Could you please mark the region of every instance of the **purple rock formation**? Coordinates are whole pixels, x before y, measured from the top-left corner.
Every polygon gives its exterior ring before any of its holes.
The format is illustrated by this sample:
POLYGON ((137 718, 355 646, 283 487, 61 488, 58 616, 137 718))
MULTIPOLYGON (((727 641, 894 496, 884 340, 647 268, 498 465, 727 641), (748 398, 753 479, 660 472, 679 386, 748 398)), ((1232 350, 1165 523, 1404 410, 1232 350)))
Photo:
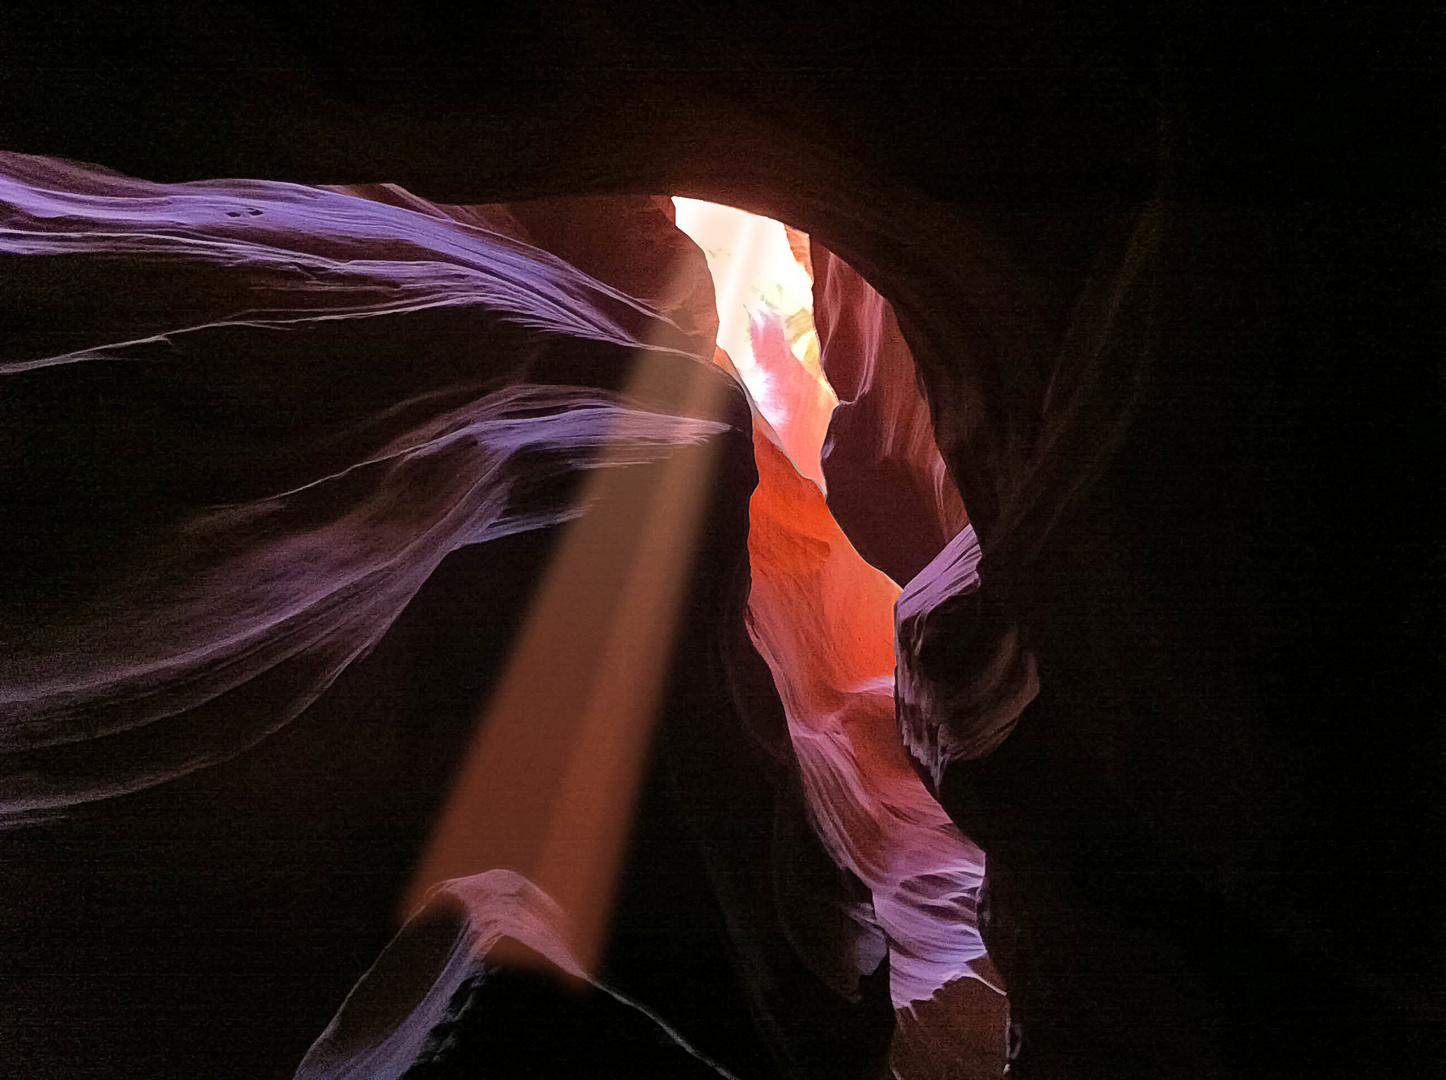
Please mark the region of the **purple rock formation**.
POLYGON ((622 392, 638 363, 694 365, 693 339, 640 302, 540 250, 492 232, 352 197, 292 185, 243 181, 161 186, 58 162, 12 155, 3 160, 5 287, 22 317, 6 339, 7 499, 35 513, 10 538, 31 576, 22 579, 3 627, 3 813, 21 815, 136 790, 228 758, 288 722, 377 641, 445 555, 459 547, 564 520, 573 510, 557 483, 592 465, 603 443, 623 444, 618 461, 646 461, 724 430, 716 420, 674 415, 658 401, 631 400, 622 392), (79 502, 95 508, 78 536, 64 524, 79 502))

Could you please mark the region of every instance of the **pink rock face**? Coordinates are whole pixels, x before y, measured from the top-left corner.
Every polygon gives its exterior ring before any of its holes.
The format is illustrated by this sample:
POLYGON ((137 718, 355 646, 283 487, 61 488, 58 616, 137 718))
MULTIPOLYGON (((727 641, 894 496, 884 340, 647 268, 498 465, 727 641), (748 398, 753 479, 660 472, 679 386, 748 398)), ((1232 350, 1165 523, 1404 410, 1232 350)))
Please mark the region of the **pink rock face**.
POLYGON ((798 476, 778 449, 761 434, 754 438, 761 479, 751 505, 749 550, 754 580, 749 605, 751 637, 772 669, 781 694, 816 826, 832 854, 872 889, 873 912, 888 941, 892 997, 898 1008, 929 998, 954 978, 972 975, 985 950, 975 928, 975 900, 983 871, 983 853, 963 836, 924 788, 906 758, 895 731, 893 677, 893 606, 900 590, 883 574, 867 564, 849 544, 814 485, 798 476))
POLYGON ((812 248, 814 311, 823 369, 839 397, 823 450, 823 468, 828 484, 828 506, 862 556, 902 585, 911 580, 969 521, 958 491, 935 444, 928 405, 922 395, 914 361, 888 302, 844 261, 815 243, 812 248))
MULTIPOLYGON (((809 463, 819 461, 824 423, 834 404, 822 371, 809 368, 807 349, 794 349, 813 329, 797 320, 790 342, 777 306, 788 306, 764 280, 737 291, 750 296, 751 362, 739 366, 756 407, 754 444, 760 479, 750 506, 749 634, 771 668, 787 717, 816 828, 839 864, 854 873, 872 890, 873 914, 888 943, 892 997, 897 1008, 928 999, 953 979, 972 976, 985 951, 975 928, 974 905, 983 870, 983 855, 953 824, 923 786, 905 756, 894 722, 894 608, 901 591, 891 578, 861 557, 832 513, 819 484, 808 478, 809 463)), ((812 290, 826 297, 833 321, 825 326, 839 368, 850 362, 864 387, 890 381, 903 372, 878 373, 879 337, 887 315, 877 294, 832 256, 822 252, 836 287, 812 290)), ((913 443, 876 434, 886 453, 913 454, 922 462, 939 461, 931 440, 916 432, 913 443)), ((928 427, 917 390, 894 399, 898 413, 928 427)), ((904 513, 874 535, 885 547, 916 524, 904 513)), ((761 227, 748 214, 731 210, 742 237, 761 227)), ((900 339, 889 357, 896 368, 913 365, 900 339)), ((783 264, 758 257, 755 274, 783 264)), ((803 245, 796 234, 785 237, 796 256, 803 245)), ((721 297, 731 290, 721 279, 716 290, 721 297)), ((935 535, 943 528, 935 511, 932 520, 935 535)), ((785 230, 771 222, 778 244, 785 230)))

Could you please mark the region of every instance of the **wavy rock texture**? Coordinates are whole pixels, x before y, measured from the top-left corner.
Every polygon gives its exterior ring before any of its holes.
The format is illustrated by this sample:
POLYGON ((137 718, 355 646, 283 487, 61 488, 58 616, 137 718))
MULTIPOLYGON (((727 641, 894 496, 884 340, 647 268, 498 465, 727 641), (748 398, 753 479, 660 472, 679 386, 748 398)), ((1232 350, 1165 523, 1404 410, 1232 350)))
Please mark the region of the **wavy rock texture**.
POLYGON ((686 365, 694 341, 639 302, 537 249, 496 234, 338 194, 280 184, 220 182, 164 187, 26 157, 6 158, 4 252, 14 320, 3 363, 7 428, 14 443, 6 494, 26 524, 10 538, 28 572, 10 598, 4 645, 4 812, 15 815, 141 789, 233 755, 295 717, 355 658, 370 649, 441 560, 458 547, 559 521, 574 513, 558 486, 613 440, 631 447, 619 460, 646 461, 724 430, 711 419, 681 416, 624 395, 634 354, 686 365), (78 536, 62 523, 78 502, 95 507, 78 536))
POLYGON ((894 722, 892 609, 899 588, 858 556, 833 520, 817 487, 799 475, 762 432, 754 438, 761 479, 750 509, 750 634, 775 675, 810 800, 811 817, 833 855, 871 889, 873 913, 888 943, 893 1000, 898 1008, 926 999, 953 978, 967 974, 985 952, 974 928, 974 901, 983 870, 983 854, 956 829, 910 768, 899 744, 894 722))
MULTIPOLYGON (((754 276, 730 291, 739 296, 737 315, 719 301, 723 339, 731 318, 750 331, 735 344, 747 351, 738 367, 754 408, 754 443, 760 478, 749 507, 749 635, 768 664, 781 698, 808 801, 809 819, 834 859, 868 890, 869 902, 855 910, 851 954, 860 973, 868 973, 886 954, 891 996, 901 1024, 894 1041, 893 1064, 897 1076, 986 1075, 1002 1067, 1005 1005, 976 929, 975 903, 983 870, 983 855, 954 825, 915 775, 899 742, 894 715, 894 606, 901 590, 889 577, 863 559, 831 512, 823 493, 823 439, 837 400, 819 365, 808 301, 818 295, 816 281, 798 299, 787 287, 793 258, 807 271, 811 262, 808 237, 736 211, 680 205, 680 217, 708 251, 720 298, 736 265, 749 265, 754 276), (978 978, 991 986, 980 996, 961 986, 978 978)), ((837 364, 859 363, 860 340, 834 331, 822 336, 837 364)), ((855 449, 875 465, 889 453, 885 432, 860 425, 854 429, 874 450, 855 449)), ((894 521, 907 546, 915 523, 904 511, 894 521)), ((832 317, 858 313, 832 297, 832 317)), ((868 303, 868 291, 854 276, 855 291, 868 303)), ((865 314, 882 315, 876 303, 865 314)))

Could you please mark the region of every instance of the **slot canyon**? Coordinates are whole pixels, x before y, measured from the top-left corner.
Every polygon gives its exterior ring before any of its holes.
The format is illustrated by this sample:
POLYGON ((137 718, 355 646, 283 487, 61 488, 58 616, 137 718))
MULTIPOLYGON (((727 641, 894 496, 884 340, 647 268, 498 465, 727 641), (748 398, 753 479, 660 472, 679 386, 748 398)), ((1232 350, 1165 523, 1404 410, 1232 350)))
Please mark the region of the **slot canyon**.
POLYGON ((864 6, 499 5, 441 18, 331 4, 204 10, 162 0, 91 17, 21 4, 0 38, 0 1076, 30 1078, 703 1078, 821 1080, 1392 1078, 1433 1075, 1443 1051, 1440 545, 1428 520, 1439 483, 1439 126, 1426 85, 1430 32, 1366 12, 1220 14, 1199 5, 1122 4, 1045 12, 864 6))

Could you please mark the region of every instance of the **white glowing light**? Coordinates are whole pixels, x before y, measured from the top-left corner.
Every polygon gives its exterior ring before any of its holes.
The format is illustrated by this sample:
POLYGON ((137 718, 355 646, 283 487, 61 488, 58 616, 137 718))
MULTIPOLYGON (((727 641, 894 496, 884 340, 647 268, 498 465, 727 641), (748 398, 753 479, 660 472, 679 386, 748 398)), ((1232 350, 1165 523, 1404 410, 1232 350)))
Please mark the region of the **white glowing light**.
POLYGON ((828 419, 838 400, 819 368, 817 336, 812 325, 812 281, 793 253, 783 224, 733 208, 675 196, 676 225, 702 248, 715 283, 719 325, 717 343, 728 355, 765 420, 778 436, 800 474, 824 487, 820 456, 828 419), (789 358, 797 369, 781 368, 779 356, 765 364, 754 352, 749 326, 761 318, 772 318, 783 324, 789 358))

